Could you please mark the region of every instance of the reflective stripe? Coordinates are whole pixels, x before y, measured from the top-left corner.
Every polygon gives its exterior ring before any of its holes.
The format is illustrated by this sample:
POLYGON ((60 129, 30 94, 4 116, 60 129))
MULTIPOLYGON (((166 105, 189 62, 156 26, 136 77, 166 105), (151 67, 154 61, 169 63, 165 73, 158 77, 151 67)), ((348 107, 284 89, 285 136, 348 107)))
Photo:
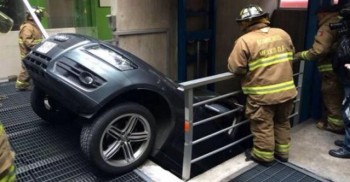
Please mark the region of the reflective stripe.
POLYGON ((24 82, 17 80, 16 83, 16 85, 29 85, 29 83, 25 82, 24 82))
POLYGON ((263 160, 266 161, 272 161, 274 158, 274 152, 270 152, 262 151, 253 147, 252 154, 253 152, 254 156, 258 157, 258 158, 263 160))
POLYGON ((28 82, 24 82, 17 80, 15 86, 16 89, 21 89, 19 90, 24 89, 28 89, 30 87, 30 83, 28 82))
POLYGON ((257 95, 268 94, 274 93, 281 92, 295 88, 294 81, 292 80, 293 81, 289 81, 277 84, 265 86, 258 86, 246 87, 242 87, 244 94, 253 94, 257 95))
POLYGON ((248 64, 249 66, 249 70, 252 71, 256 69, 261 67, 265 67, 271 65, 283 62, 285 62, 293 60, 293 54, 292 52, 289 52, 285 53, 279 54, 265 58, 258 59, 253 61, 248 64))
POLYGON ((38 43, 42 42, 43 39, 38 39, 34 40, 35 45, 36 44, 40 44, 38 43))
POLYGON ((302 59, 304 60, 308 60, 307 55, 308 51, 302 51, 301 54, 302 59))
POLYGON ((344 124, 343 120, 334 118, 328 116, 327 118, 328 122, 333 124, 334 125, 339 127, 343 127, 344 125, 344 124))
POLYGON ((0 182, 15 182, 16 180, 16 167, 13 165, 11 165, 9 169, 4 172, 6 174, 1 174, 4 175, 0 180, 0 182))
POLYGON ((318 66, 318 68, 320 72, 324 72, 333 71, 332 64, 324 64, 326 65, 322 65, 318 66))
POLYGON ((281 153, 288 153, 290 148, 290 144, 276 144, 275 148, 276 152, 281 153))
POLYGON ((0 122, 0 135, 2 135, 3 134, 5 130, 4 131, 4 127, 0 122))
MULTIPOLYGON (((32 42, 35 44, 39 44, 38 43, 42 42, 43 39, 36 39, 32 42)), ((23 44, 23 40, 21 39, 19 39, 19 44, 23 44)))

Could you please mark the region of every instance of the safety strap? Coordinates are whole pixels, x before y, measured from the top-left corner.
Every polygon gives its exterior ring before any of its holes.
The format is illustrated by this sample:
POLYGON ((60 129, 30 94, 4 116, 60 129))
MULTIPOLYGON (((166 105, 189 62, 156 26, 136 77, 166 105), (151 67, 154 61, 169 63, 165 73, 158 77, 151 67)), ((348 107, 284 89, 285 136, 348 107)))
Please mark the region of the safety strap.
POLYGON ((284 82, 277 84, 270 85, 264 86, 258 86, 242 87, 244 94, 250 94, 259 95, 276 93, 281 92, 295 88, 294 81, 292 80, 290 81, 284 82))
POLYGON ((263 67, 269 66, 275 64, 283 62, 285 62, 293 60, 293 53, 291 52, 285 52, 287 53, 277 54, 272 56, 251 61, 248 65, 249 65, 249 71, 252 71, 258 68, 263 67))

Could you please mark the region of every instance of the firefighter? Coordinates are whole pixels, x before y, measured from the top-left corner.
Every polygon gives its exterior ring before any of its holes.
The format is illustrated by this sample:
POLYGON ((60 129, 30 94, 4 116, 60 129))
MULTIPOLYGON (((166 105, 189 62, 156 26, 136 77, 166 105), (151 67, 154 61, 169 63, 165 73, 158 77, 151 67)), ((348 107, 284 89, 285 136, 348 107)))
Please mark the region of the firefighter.
MULTIPOLYGON (((14 164, 14 154, 11 149, 10 146, 3 124, 0 121, 0 182, 11 182, 16 181, 15 167, 14 164)), ((11 29, 13 25, 13 20, 6 15, 4 14, 0 11, 0 33, 6 33, 11 30, 11 29)))
POLYGON ((281 29, 269 27, 270 22, 268 18, 269 14, 265 12, 258 5, 249 5, 242 9, 239 16, 236 20, 244 34, 236 40, 234 47, 228 59, 228 69, 236 75, 241 77, 241 85, 243 93, 247 95, 245 114, 250 121, 250 129, 253 135, 253 149, 246 151, 247 159, 251 159, 263 165, 271 165, 275 158, 283 162, 288 162, 290 144, 291 140, 290 133, 290 122, 288 118, 293 108, 293 100, 297 95, 297 91, 293 80, 292 59, 293 59, 294 47, 290 37, 286 32, 281 29))
MULTIPOLYGON (((19 42, 21 61, 22 68, 17 78, 16 85, 16 89, 20 91, 27 90, 31 86, 30 81, 30 77, 27 72, 23 62, 24 57, 30 52, 33 47, 42 41, 42 34, 39 28, 36 24, 33 18, 28 11, 26 14, 25 22, 21 25, 19 33, 19 42)), ((39 20, 44 16, 44 9, 42 8, 34 8, 34 11, 39 20)))
POLYGON ((319 27, 312 46, 309 50, 302 51, 295 54, 295 59, 299 59, 307 61, 317 60, 318 65, 318 69, 321 74, 321 88, 322 100, 324 104, 324 109, 325 113, 322 119, 316 122, 316 128, 323 129, 337 133, 344 133, 344 123, 342 119, 341 110, 342 101, 344 97, 343 89, 340 81, 337 76, 333 71, 332 64, 332 60, 334 56, 337 46, 337 30, 330 30, 329 24, 339 22, 338 6, 329 6, 327 7, 323 7, 318 10, 317 15, 319 23, 318 24, 319 27))
POLYGON ((14 161, 14 152, 12 152, 7 136, 5 132, 4 126, 0 122, 0 181, 3 182, 9 182, 16 181, 16 177, 14 161))
POLYGON ((338 41, 339 44, 337 49, 335 58, 333 61, 333 67, 335 72, 339 77, 342 83, 344 89, 344 93, 345 97, 342 104, 342 113, 344 124, 344 130, 345 132, 344 139, 335 141, 334 144, 340 148, 334 149, 329 150, 329 154, 334 157, 350 159, 350 50, 350 35, 349 37, 350 32, 349 28, 350 20, 350 4, 345 4, 344 8, 340 10, 340 15, 343 16, 341 20, 342 26, 337 28, 339 32, 339 36, 338 41))

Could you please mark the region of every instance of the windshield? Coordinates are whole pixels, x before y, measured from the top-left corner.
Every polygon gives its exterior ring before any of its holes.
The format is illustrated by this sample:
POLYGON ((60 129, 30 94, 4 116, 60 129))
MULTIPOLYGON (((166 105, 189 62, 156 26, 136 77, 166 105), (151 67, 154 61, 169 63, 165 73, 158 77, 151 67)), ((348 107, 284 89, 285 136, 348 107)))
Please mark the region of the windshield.
POLYGON ((105 61, 114 66, 118 69, 123 71, 128 70, 134 69, 137 67, 130 62, 130 61, 123 57, 119 54, 112 50, 102 46, 98 45, 97 45, 95 46, 94 46, 87 48, 87 51, 100 59, 105 61))

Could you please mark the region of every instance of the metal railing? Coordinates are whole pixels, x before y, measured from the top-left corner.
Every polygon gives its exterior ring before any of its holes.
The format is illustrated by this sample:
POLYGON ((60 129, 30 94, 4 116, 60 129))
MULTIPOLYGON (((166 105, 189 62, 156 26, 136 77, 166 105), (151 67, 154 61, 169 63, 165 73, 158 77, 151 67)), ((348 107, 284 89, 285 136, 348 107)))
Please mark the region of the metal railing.
MULTIPOLYGON (((252 134, 250 134, 224 146, 207 153, 196 158, 192 159, 192 150, 193 146, 208 139, 213 137, 244 124, 248 123, 250 121, 245 120, 213 133, 193 141, 193 135, 195 126, 197 126, 207 122, 213 121, 213 120, 238 111, 240 109, 244 107, 237 104, 237 107, 229 111, 198 121, 194 122, 194 108, 214 101, 236 95, 242 92, 240 90, 221 95, 202 101, 194 103, 194 89, 203 86, 234 78, 234 74, 227 72, 220 74, 216 75, 193 80, 181 83, 180 84, 179 90, 184 91, 185 99, 185 120, 184 127, 185 131, 184 152, 183 158, 182 179, 185 180, 189 180, 191 172, 191 165, 194 163, 213 155, 237 144, 243 141, 252 137, 252 134)), ((298 77, 298 83, 297 87, 298 91, 298 95, 294 102, 294 113, 289 116, 289 118, 294 118, 293 125, 297 124, 298 120, 297 116, 299 113, 299 106, 301 91, 302 81, 302 77, 303 73, 300 72, 293 75, 294 77, 298 77)), ((303 70, 305 64, 301 61, 299 70, 303 70)))

